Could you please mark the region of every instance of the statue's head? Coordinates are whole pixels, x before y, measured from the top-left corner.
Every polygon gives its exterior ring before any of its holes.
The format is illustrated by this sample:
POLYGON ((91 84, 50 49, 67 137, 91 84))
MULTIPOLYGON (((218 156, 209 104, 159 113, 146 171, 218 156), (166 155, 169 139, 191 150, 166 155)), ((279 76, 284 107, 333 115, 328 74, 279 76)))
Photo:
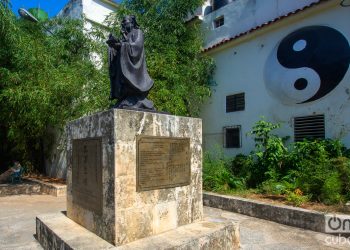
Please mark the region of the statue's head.
POLYGON ((123 31, 128 33, 131 32, 132 29, 137 28, 135 29, 139 28, 139 26, 136 21, 136 17, 133 15, 128 15, 124 17, 122 21, 122 27, 123 31))

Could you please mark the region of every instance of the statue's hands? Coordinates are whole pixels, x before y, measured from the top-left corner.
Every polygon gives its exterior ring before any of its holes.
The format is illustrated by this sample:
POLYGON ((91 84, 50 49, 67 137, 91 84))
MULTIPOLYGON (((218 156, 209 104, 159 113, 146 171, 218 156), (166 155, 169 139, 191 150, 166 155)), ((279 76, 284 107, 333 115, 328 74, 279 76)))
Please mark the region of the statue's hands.
POLYGON ((117 39, 111 34, 110 33, 109 38, 106 42, 107 43, 109 47, 111 47, 115 49, 119 49, 121 47, 121 43, 119 39, 117 39))

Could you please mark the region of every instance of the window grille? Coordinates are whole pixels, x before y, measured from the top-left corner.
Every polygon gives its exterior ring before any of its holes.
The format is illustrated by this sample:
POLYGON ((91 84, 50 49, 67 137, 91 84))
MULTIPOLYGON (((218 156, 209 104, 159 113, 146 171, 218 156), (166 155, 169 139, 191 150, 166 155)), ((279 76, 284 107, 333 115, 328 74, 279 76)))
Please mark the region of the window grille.
POLYGON ((224 147, 227 148, 240 148, 241 146, 241 126, 232 126, 230 127, 224 127, 224 147))

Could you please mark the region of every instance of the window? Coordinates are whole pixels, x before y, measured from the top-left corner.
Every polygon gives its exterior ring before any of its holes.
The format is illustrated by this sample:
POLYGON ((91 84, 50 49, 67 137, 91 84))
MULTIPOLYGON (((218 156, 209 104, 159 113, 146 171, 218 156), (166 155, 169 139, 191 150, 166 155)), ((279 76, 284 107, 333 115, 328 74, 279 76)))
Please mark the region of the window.
POLYGON ((217 28, 224 25, 224 16, 223 16, 216 18, 214 21, 214 28, 217 28))
POLYGON ((229 95, 231 96, 226 96, 226 110, 227 114, 229 112, 241 111, 245 109, 245 93, 238 93, 240 94, 229 95))
POLYGON ((241 126, 232 126, 230 127, 224 127, 224 147, 227 148, 240 148, 241 146, 241 126))
POLYGON ((325 137, 325 127, 324 114, 320 115, 318 115, 299 117, 295 117, 294 120, 294 135, 295 141, 301 141, 305 139, 324 139, 325 137))

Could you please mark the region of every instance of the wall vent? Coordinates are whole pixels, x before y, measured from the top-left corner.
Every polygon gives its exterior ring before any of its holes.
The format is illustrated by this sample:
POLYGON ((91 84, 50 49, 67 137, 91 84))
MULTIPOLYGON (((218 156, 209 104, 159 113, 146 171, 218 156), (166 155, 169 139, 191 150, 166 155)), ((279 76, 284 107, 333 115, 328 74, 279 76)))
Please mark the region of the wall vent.
POLYGON ((226 110, 227 114, 229 112, 241 111, 245 109, 245 93, 238 93, 240 94, 229 95, 231 96, 226 96, 226 110))
POLYGON ((299 117, 295 117, 294 120, 294 140, 297 141, 302 141, 305 139, 324 139, 325 137, 325 123, 324 114, 320 115, 316 115, 299 117))

